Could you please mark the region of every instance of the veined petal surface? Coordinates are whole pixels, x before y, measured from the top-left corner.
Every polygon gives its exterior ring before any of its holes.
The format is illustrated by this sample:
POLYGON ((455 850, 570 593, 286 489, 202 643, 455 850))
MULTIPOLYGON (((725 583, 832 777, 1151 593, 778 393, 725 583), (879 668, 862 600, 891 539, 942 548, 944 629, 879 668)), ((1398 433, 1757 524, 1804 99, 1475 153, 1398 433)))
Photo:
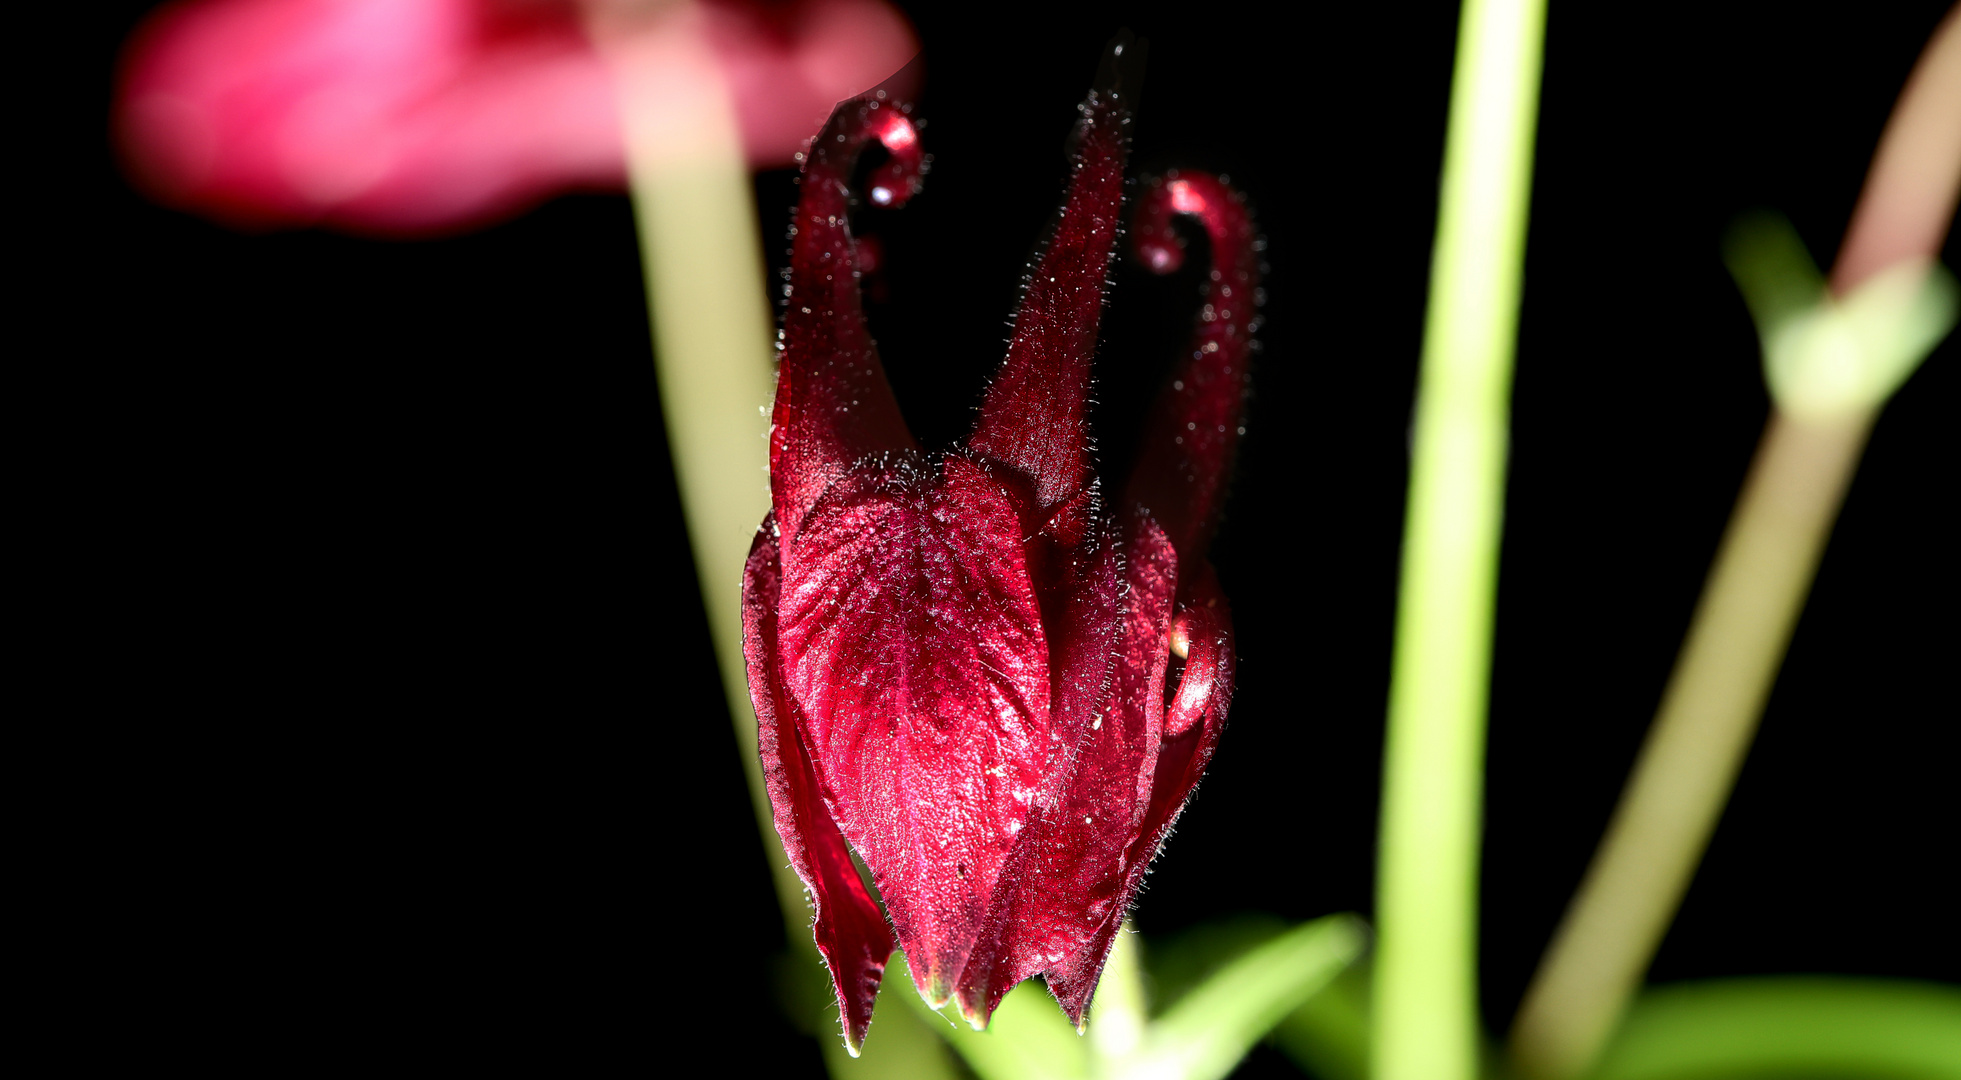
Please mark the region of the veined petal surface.
POLYGON ((1000 869, 1040 790, 1049 754, 1050 686, 1047 638, 1023 554, 1021 498, 971 459, 950 456, 937 466, 915 453, 894 453, 880 466, 863 465, 819 499, 786 550, 779 616, 782 679, 799 708, 818 771, 840 826, 873 872, 923 993, 943 1003, 973 942, 1000 869))

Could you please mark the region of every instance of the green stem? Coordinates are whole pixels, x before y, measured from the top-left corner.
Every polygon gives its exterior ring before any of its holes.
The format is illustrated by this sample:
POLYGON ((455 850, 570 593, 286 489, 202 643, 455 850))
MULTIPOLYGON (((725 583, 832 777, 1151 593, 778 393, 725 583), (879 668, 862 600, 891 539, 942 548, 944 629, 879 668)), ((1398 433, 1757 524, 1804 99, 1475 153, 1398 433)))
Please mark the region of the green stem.
POLYGON ((1149 1032, 1150 1019, 1146 992, 1141 940, 1133 925, 1126 919, 1123 930, 1116 938, 1096 989, 1088 1015, 1093 1021, 1087 1031, 1094 1073, 1103 1080, 1120 1080, 1123 1074, 1120 1065, 1142 1046, 1149 1032))
POLYGON ((1476 893, 1489 670, 1512 374, 1544 29, 1544 0, 1465 0, 1461 18, 1417 410, 1386 747, 1379 879, 1374 1056, 1379 1080, 1472 1080, 1478 1063, 1478 1020, 1475 993, 1476 893))
MULTIPOLYGON (((770 315, 756 218, 735 122, 715 63, 693 34, 663 26, 653 33, 622 33, 609 43, 627 138, 629 182, 637 222, 665 426, 705 610, 759 825, 763 830, 787 919, 800 938, 809 936, 796 914, 805 908, 801 887, 780 849, 762 780, 741 643, 740 582, 749 544, 768 507, 766 422, 761 413, 772 394, 770 315)), ((693 13, 669 9, 665 18, 675 22, 693 13)))
MULTIPOLYGON (((686 3, 649 5, 650 16, 625 3, 620 26, 595 17, 593 30, 613 69, 625 129, 629 182, 639 234, 664 421, 707 619, 758 825, 785 921, 792 973, 822 979, 804 891, 780 845, 762 777, 741 638, 740 594, 745 556, 769 505, 766 410, 773 394, 772 329, 756 214, 734 114, 719 68, 695 24, 699 15, 686 3)), ((843 1050, 827 990, 809 997, 826 1002, 806 1021, 819 1032, 833 1076, 951 1080, 953 1069, 936 1037, 882 997, 873 1022, 878 1033, 864 1057, 853 1061, 843 1050)))
POLYGON ((1961 7, 1938 26, 1890 117, 1830 283, 1830 299, 1795 236, 1758 226, 1741 230, 1731 241, 1730 261, 1762 337, 1768 380, 1777 402, 1655 719, 1604 839, 1524 998, 1511 1036, 1513 1060, 1525 1076, 1557 1080, 1586 1074, 1615 1030, 1681 900, 1733 786, 1872 424, 1887 399, 1955 322, 1955 288, 1948 274, 1928 271, 1950 226, 1961 185, 1961 7))
POLYGON ((1513 1034, 1513 1057, 1528 1076, 1556 1078, 1582 1075, 1592 1063, 1638 985, 1683 895, 1734 784, 1872 422, 1873 412, 1863 411, 1830 425, 1774 414, 1731 520, 1658 713, 1604 840, 1523 1002, 1513 1034))

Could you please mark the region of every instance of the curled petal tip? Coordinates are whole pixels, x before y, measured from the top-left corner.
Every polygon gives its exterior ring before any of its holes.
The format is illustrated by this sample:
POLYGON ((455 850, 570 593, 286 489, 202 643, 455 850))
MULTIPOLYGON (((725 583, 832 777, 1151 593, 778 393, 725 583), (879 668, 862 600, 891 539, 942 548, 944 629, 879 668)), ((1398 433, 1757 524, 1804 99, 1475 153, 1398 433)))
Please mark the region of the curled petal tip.
POLYGON ((874 204, 889 208, 901 207, 921 190, 926 161, 915 127, 911 120, 896 109, 887 108, 877 119, 874 129, 881 144, 891 156, 873 171, 868 181, 868 196, 874 204))
POLYGON ((1171 212, 1171 200, 1166 195, 1165 188, 1178 182, 1174 171, 1164 177, 1155 178, 1147 182, 1132 223, 1131 235, 1133 252, 1140 262, 1153 273, 1163 275, 1173 274, 1183 267, 1186 254, 1186 242, 1171 225, 1177 213, 1171 212))
POLYGON ((1182 268, 1184 257, 1183 242, 1172 236, 1173 242, 1168 243, 1156 238, 1145 238, 1140 236, 1137 245, 1138 254, 1146 266, 1155 274, 1168 275, 1182 268))
POLYGON ((1224 177, 1196 171, 1171 171, 1145 185, 1133 217, 1133 246, 1140 260, 1155 272, 1166 273, 1182 267, 1186 245, 1173 226, 1175 218, 1190 217, 1204 228, 1211 248, 1211 268, 1201 288, 1199 314, 1185 353, 1153 410, 1139 463, 1131 478, 1128 496, 1156 515, 1180 552, 1202 552, 1215 526, 1228 473, 1241 434, 1252 339, 1264 294, 1260 286, 1259 237, 1243 200, 1224 177))

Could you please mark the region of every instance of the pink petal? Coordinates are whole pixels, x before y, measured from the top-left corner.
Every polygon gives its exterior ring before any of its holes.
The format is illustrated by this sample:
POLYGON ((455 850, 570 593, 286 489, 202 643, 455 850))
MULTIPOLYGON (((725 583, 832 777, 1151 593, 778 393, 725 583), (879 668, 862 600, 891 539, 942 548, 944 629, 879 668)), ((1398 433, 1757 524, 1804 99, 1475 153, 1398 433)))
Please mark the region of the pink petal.
POLYGON ((780 587, 780 567, 772 520, 766 520, 746 564, 744 587, 744 645, 752 696, 759 721, 759 749, 776 826, 794 870, 805 884, 814 909, 814 937, 833 978, 847 1045, 855 1055, 867 1033, 879 984, 892 947, 892 937, 877 906, 859 878, 844 840, 821 798, 817 777, 798 729, 796 703, 782 688, 779 678, 776 612, 780 587))
MULTIPOLYGON (((467 227, 505 216, 558 191, 620 188, 624 162, 611 77, 582 30, 580 4, 559 0, 201 0, 168 5, 138 30, 125 54, 114 124, 133 180, 158 200, 244 226, 325 223, 363 231, 414 233, 467 227)), ((762 165, 786 164, 836 101, 889 76, 917 50, 905 21, 881 0, 811 0, 775 5, 723 0, 704 4, 704 33, 725 69, 751 161, 762 165)), ((648 33, 685 32, 657 22, 648 33)))
MULTIPOLYGON (((791 164, 838 104, 888 80, 919 51, 918 42, 902 15, 882 0, 806 0, 788 4, 721 3, 707 6, 709 42, 721 59, 735 104, 749 161, 759 167, 791 164)), ((904 81, 886 85, 894 98, 910 99, 918 86, 904 81)))
POLYGON ((503 213, 555 186, 616 184, 623 168, 609 82, 568 7, 527 34, 480 41, 485 6, 476 0, 209 0, 168 6, 138 30, 125 57, 116 126, 137 182, 162 200, 245 226, 329 221, 387 230, 435 227, 503 213))
POLYGON ((972 945, 1004 861, 1041 785, 1050 744, 1048 643, 1023 556, 1021 510, 1026 497, 959 456, 936 469, 915 453, 899 453, 881 468, 862 468, 823 496, 783 550, 783 588, 779 604, 782 682, 800 710, 800 722, 836 820, 873 873, 922 993, 937 1004, 946 1000, 972 945))
POLYGON ((1090 367, 1096 345, 1105 284, 1119 224, 1129 114, 1115 96, 1092 93, 1077 130, 1075 170, 1060 220, 1033 271, 1017 312, 1007 357, 989 389, 969 446, 976 452, 1016 467, 1033 479, 1041 507, 1051 507, 1071 499, 1089 483, 1092 474, 1087 419, 1090 367))

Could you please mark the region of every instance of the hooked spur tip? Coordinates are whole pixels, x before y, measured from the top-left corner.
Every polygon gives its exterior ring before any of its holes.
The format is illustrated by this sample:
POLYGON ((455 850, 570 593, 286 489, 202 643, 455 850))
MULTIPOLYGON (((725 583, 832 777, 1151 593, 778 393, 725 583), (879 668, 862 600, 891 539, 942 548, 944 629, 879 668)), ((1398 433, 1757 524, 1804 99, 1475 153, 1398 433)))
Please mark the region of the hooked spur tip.
POLYGON ((886 109, 874 119, 874 134, 890 155, 889 159, 874 170, 868 180, 868 197, 873 204, 882 208, 896 208, 902 206, 921 189, 926 163, 916 127, 910 119, 893 109, 886 109))
POLYGON ((1173 273, 1182 267, 1184 251, 1175 244, 1156 242, 1148 242, 1138 244, 1140 254, 1148 269, 1154 273, 1161 275, 1173 273))

